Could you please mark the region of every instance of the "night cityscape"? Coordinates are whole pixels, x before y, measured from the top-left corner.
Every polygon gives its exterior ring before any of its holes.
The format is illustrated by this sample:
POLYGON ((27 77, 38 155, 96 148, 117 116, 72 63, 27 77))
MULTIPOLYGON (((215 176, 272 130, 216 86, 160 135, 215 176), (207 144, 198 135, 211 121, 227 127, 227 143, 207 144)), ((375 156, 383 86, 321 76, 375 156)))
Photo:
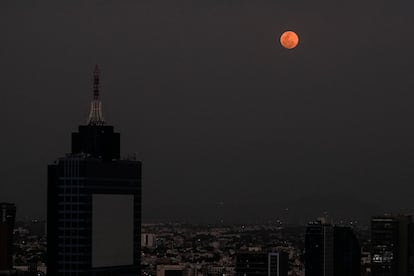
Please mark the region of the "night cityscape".
POLYGON ((2 126, 0 168, 0 275, 47 276, 414 276, 414 127, 412 123, 414 116, 414 34, 414 2, 375 0, 335 3, 327 0, 305 1, 244 0, 152 1, 77 0, 64 2, 5 1, 0 3, 0 122, 2 126))

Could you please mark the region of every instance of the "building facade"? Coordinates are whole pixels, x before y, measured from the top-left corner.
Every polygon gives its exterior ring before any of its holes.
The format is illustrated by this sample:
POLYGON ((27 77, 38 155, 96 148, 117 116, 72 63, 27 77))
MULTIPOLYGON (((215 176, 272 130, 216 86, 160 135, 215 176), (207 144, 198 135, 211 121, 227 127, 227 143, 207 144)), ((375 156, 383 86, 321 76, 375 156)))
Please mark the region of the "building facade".
POLYGON ((185 276, 185 267, 182 265, 157 265, 157 269, 156 276, 185 276))
POLYGON ((0 270, 7 270, 12 269, 13 265, 13 233, 15 221, 16 213, 16 205, 9 203, 0 203, 0 270))
POLYGON ((333 226, 322 221, 317 221, 309 223, 306 229, 305 240, 305 276, 333 276, 334 274, 333 259, 334 261, 334 231, 333 226))
POLYGON ((72 135, 72 152, 56 161, 48 167, 48 194, 47 254, 48 275, 107 276, 138 275, 140 263, 141 223, 141 162, 133 160, 120 160, 120 134, 114 132, 113 126, 106 125, 103 119, 99 97, 99 73, 96 67, 94 77, 94 96, 91 106, 91 111, 87 125, 80 126, 78 132, 72 135))
POLYGON ((343 276, 361 276, 361 250, 359 242, 351 227, 341 226, 334 226, 322 220, 309 223, 307 227, 305 239, 305 275, 308 276, 324 275, 343 276))
POLYGON ((142 233, 141 236, 141 245, 142 247, 151 248, 151 249, 156 247, 156 236, 155 234, 147 233, 142 233))
POLYGON ((245 250, 237 253, 236 260, 236 276, 288 276, 288 257, 287 253, 283 252, 270 252, 259 250, 245 250))
POLYGON ((268 276, 287 276, 288 274, 289 269, 288 264, 289 258, 287 253, 285 252, 270 252, 272 253, 268 253, 268 276))
POLYGON ((343 226, 334 226, 334 276, 361 276, 361 248, 358 240, 352 228, 343 226))
POLYGON ((411 216, 383 216, 379 217, 373 217, 371 220, 371 267, 373 276, 402 276, 413 275, 413 266, 412 262, 413 252, 413 234, 412 229, 413 225, 411 216))

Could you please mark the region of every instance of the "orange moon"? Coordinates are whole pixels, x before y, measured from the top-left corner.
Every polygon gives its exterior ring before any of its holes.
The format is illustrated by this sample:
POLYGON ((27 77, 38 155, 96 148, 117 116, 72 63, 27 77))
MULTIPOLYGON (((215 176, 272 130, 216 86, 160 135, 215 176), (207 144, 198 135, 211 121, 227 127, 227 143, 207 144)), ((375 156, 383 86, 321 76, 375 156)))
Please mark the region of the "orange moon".
POLYGON ((291 31, 287 31, 283 33, 280 38, 280 42, 283 47, 287 49, 292 49, 296 48, 299 43, 299 38, 297 34, 295 32, 291 31))

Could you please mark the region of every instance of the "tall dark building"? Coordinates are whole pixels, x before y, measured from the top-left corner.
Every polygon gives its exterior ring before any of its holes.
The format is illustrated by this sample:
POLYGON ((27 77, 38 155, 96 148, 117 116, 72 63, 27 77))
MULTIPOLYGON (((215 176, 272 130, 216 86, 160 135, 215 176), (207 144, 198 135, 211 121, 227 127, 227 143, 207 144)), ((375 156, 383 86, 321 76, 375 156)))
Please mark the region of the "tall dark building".
POLYGON ((287 253, 283 252, 268 252, 260 250, 246 250, 238 253, 236 259, 236 276, 288 276, 288 257, 287 253))
POLYGON ((413 255, 413 249, 412 220, 411 216, 384 216, 380 217, 373 217, 371 221, 371 253, 372 275, 375 276, 402 276, 413 275, 413 267, 410 262, 413 255))
POLYGON ((13 261, 12 257, 13 253, 12 251, 13 247, 13 233, 15 221, 16 212, 16 208, 14 204, 8 203, 0 203, 0 270, 8 270, 12 269, 13 265, 13 261))
POLYGON ((287 276, 289 271, 289 258, 287 253, 285 252, 272 252, 268 253, 268 276, 287 276))
POLYGON ((352 229, 353 228, 342 226, 334 226, 334 276, 361 276, 361 250, 359 242, 352 229))
POLYGON ((105 125, 101 109, 101 102, 99 98, 99 70, 95 67, 94 78, 94 92, 88 124, 79 127, 79 132, 72 135, 72 152, 61 158, 48 167, 48 215, 47 234, 48 238, 47 261, 49 275, 108 276, 138 275, 140 262, 141 214, 141 162, 133 160, 120 160, 120 133, 115 133, 112 126, 105 125))
POLYGON ((322 221, 313 222, 309 223, 306 231, 305 244, 305 276, 323 275, 346 276, 360 276, 361 272, 361 251, 359 242, 351 227, 337 226, 333 226, 322 221))
POLYGON ((334 233, 333 226, 322 221, 318 221, 314 222, 310 222, 306 228, 305 241, 305 276, 333 276, 334 274, 333 262, 334 258, 334 233))

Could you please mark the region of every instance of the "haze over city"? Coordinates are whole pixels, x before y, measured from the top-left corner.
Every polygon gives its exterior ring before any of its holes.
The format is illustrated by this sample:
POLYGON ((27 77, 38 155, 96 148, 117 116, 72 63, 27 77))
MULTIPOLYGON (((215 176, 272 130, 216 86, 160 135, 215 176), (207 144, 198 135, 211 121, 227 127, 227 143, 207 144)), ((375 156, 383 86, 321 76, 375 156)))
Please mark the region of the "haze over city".
POLYGON ((413 50, 414 44, 412 11, 414 3, 406 1, 347 1, 343 3, 328 1, 234 1, 145 0, 141 1, 76 1, 64 2, 1 1, 0 6, 0 73, 1 175, 0 193, 3 201, 16 202, 19 218, 46 217, 46 166, 70 150, 70 134, 87 121, 92 87, 91 73, 96 63, 101 67, 101 92, 105 119, 121 133, 122 157, 135 152, 138 159, 143 161, 143 221, 237 222, 263 220, 285 216, 292 221, 305 221, 325 212, 337 218, 352 217, 368 220, 369 216, 387 211, 404 212, 413 210, 414 182, 414 108, 413 50), (292 51, 279 46, 279 35, 286 30, 294 30, 300 35, 300 44, 292 51))

